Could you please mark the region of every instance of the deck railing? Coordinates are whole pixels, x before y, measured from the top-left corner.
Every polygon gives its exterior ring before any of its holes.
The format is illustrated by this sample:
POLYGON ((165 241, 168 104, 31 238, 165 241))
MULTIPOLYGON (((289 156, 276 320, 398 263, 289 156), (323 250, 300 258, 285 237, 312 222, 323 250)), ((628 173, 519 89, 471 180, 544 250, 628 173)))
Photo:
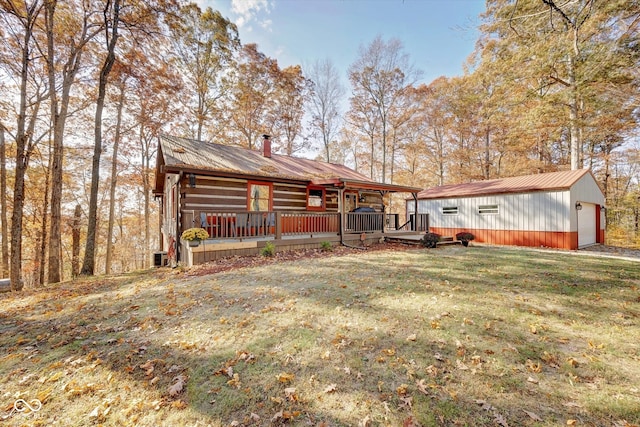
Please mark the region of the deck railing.
MULTIPOLYGON (((324 234, 339 234, 341 217, 340 213, 286 212, 230 212, 192 211, 182 211, 183 229, 191 227, 203 227, 208 233, 210 239, 223 240, 228 239, 265 238, 269 237, 279 239, 289 236, 302 236, 324 234)), ((389 230, 426 231, 428 227, 428 215, 419 213, 417 219, 413 214, 411 220, 401 226, 399 222, 399 215, 373 212, 352 212, 344 214, 344 233, 353 233, 372 232, 389 230)))
POLYGON ((340 226, 340 215, 337 213, 316 213, 302 212, 290 213, 281 213, 282 235, 284 236, 307 235, 312 234, 331 233, 338 234, 340 226))

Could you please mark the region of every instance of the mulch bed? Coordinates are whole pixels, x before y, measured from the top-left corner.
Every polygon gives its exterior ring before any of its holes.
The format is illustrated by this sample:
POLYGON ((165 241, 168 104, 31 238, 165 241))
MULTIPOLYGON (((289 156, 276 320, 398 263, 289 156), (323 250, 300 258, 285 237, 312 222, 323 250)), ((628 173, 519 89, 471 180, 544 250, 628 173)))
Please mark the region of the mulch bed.
POLYGON ((414 250, 419 247, 396 243, 390 243, 386 242, 373 244, 362 248, 357 248, 342 246, 334 246, 332 250, 312 249, 276 252, 275 256, 269 257, 261 255, 247 256, 233 256, 220 259, 194 266, 188 269, 185 274, 188 276, 200 276, 247 267, 253 267, 293 261, 304 259, 313 259, 348 255, 366 252, 387 250, 400 251, 414 250))

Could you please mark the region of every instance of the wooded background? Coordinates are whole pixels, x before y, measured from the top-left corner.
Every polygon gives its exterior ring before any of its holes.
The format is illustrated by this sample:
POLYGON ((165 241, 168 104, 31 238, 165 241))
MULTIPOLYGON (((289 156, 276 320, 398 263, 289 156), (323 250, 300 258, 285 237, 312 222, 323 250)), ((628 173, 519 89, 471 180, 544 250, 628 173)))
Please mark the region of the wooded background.
POLYGON ((609 243, 640 246, 640 203, 638 123, 639 111, 640 3, 635 0, 568 0, 488 0, 475 50, 466 63, 463 76, 441 77, 426 85, 400 40, 378 37, 361 47, 347 72, 348 86, 341 84, 341 73, 329 58, 319 58, 305 69, 301 66, 281 67, 254 44, 242 44, 236 25, 216 11, 172 0, 28 1, 0 0, 0 121, 1 277, 10 276, 13 290, 66 280, 78 274, 117 273, 150 266, 152 252, 158 248, 158 210, 151 194, 158 134, 163 133, 259 149, 260 134, 272 134, 273 152, 345 164, 381 182, 423 187, 577 168, 591 168, 607 199, 607 234, 609 243))

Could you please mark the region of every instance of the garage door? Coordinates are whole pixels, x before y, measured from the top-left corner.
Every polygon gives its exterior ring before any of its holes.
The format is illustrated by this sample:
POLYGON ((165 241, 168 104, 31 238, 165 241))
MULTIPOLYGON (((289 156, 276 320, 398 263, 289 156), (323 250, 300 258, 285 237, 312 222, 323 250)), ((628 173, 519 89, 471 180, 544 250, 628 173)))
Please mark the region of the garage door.
POLYGON ((582 209, 578 213, 578 246, 581 247, 594 244, 596 243, 596 205, 582 202, 582 209))

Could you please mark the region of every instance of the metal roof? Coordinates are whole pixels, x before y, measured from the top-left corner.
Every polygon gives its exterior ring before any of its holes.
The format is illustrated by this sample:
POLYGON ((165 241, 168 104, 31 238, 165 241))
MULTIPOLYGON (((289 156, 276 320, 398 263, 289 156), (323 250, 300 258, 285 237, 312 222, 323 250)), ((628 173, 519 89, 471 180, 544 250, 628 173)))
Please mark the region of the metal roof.
POLYGON ((161 172, 174 171, 185 171, 213 175, 218 174, 257 177, 270 180, 279 179, 321 183, 325 185, 335 185, 344 186, 344 182, 357 182, 372 188, 388 191, 408 191, 417 193, 421 189, 387 184, 380 184, 361 174, 343 165, 306 159, 283 155, 273 154, 269 157, 265 157, 261 151, 251 150, 245 148, 165 135, 161 135, 160 140, 160 151, 164 165, 161 172))
POLYGON ((436 187, 424 190, 417 194, 418 199, 433 199, 463 197, 469 197, 500 194, 521 193, 570 189, 574 184, 584 176, 591 173, 588 169, 575 170, 545 173, 473 182, 436 187))

